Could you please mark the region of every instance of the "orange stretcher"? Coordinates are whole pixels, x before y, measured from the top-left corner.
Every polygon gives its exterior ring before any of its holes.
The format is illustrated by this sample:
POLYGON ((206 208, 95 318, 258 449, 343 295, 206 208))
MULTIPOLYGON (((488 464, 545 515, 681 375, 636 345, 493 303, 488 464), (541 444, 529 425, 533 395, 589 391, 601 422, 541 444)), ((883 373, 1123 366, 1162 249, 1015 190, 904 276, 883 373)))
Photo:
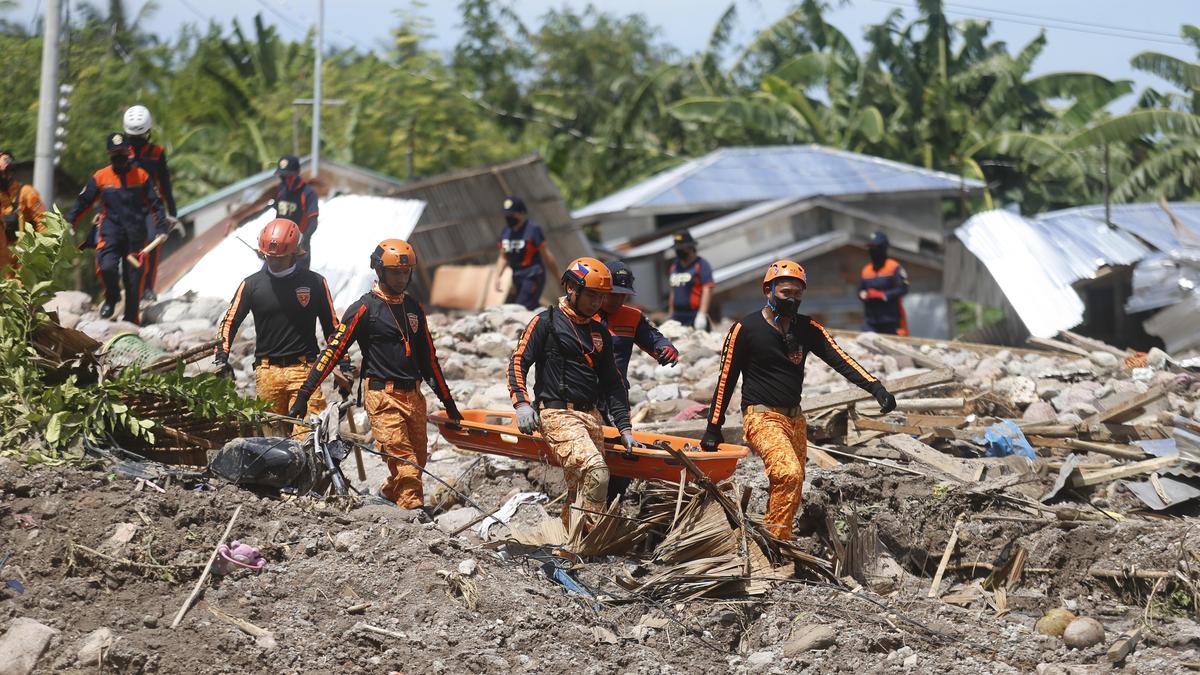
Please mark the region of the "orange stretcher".
MULTIPOLYGON (((715 452, 702 452, 696 439, 644 432, 633 431, 635 440, 649 447, 634 447, 630 455, 619 441, 619 431, 613 427, 604 426, 605 458, 611 475, 640 479, 678 482, 684 465, 660 447, 664 444, 683 452, 713 481, 723 480, 733 475, 739 460, 749 454, 748 447, 732 444, 721 444, 715 452)), ((464 419, 457 425, 441 413, 428 416, 438 426, 443 437, 459 449, 505 456, 526 461, 540 461, 559 467, 559 460, 540 435, 525 435, 516 428, 514 411, 478 410, 461 410, 464 419)))

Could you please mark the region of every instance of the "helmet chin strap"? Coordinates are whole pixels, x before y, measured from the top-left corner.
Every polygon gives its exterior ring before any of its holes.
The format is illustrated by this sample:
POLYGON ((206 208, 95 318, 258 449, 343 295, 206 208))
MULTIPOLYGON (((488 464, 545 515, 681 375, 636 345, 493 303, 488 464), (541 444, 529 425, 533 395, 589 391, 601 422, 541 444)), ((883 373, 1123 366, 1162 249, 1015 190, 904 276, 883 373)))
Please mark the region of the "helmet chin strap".
POLYGON ((381 269, 377 270, 377 280, 381 288, 390 295, 400 295, 404 293, 407 287, 407 283, 401 289, 396 289, 385 280, 386 276, 382 267, 381 269))

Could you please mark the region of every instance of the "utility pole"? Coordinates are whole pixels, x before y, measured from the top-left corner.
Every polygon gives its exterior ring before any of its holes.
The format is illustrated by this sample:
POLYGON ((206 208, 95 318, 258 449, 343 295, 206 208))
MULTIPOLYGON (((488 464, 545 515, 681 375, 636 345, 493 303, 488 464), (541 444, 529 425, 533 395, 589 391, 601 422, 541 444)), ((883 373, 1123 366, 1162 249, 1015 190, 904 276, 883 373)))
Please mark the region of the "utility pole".
POLYGON ((42 197, 45 204, 52 205, 54 197, 54 142, 58 94, 58 63, 60 13, 58 0, 45 0, 43 18, 43 44, 33 179, 34 187, 42 197))
POLYGON ((320 134, 322 87, 323 37, 324 9, 324 0, 318 0, 318 9, 314 80, 312 137, 311 146, 311 177, 316 178, 319 174, 320 134))
MULTIPOLYGON (((299 146, 300 130, 300 111, 298 106, 310 106, 314 105, 314 98, 297 98, 292 101, 293 107, 293 154, 300 156, 299 146)), ((320 102, 322 106, 332 105, 337 106, 344 105, 348 102, 344 99, 324 99, 320 102)))

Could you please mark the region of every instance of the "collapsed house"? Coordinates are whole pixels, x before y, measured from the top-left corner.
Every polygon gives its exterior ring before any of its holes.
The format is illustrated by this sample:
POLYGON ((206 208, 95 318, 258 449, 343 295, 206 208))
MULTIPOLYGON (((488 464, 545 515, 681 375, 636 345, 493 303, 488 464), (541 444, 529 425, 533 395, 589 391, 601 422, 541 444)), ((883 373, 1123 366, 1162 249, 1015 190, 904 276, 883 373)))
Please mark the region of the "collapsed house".
MULTIPOLYGON (((375 243, 384 237, 406 238, 418 251, 422 260, 410 288, 417 297, 429 299, 438 266, 494 262, 498 235, 503 226, 502 201, 509 194, 523 197, 531 219, 542 225, 554 253, 565 260, 591 254, 591 244, 572 223, 561 194, 551 179, 541 157, 535 154, 496 164, 486 165, 407 183, 360 167, 334 162, 322 162, 321 177, 313 183, 320 198, 320 224, 313 241, 313 268, 330 278, 331 286, 339 285, 333 278, 358 280, 344 283, 346 297, 355 297, 370 287, 366 259, 375 243)), ((262 225, 274 216, 267 203, 274 194, 276 179, 270 169, 221 190, 179 210, 194 237, 164 259, 157 290, 171 297, 189 291, 205 294, 204 284, 213 285, 218 297, 229 297, 236 289, 236 281, 257 268, 252 249, 262 225)), ((448 276, 446 295, 461 295, 454 286, 479 287, 482 281, 475 275, 461 274, 448 276)), ((308 157, 301 159, 302 175, 311 167, 308 157)), ((341 303, 341 290, 334 289, 336 303, 341 303)), ((490 276, 482 280, 490 288, 490 276)))
POLYGON ((638 302, 652 309, 666 308, 666 270, 670 262, 673 234, 687 228, 698 242, 700 252, 713 266, 717 286, 713 298, 714 313, 733 317, 761 304, 760 272, 775 259, 788 258, 803 263, 812 278, 822 280, 806 294, 805 309, 827 325, 838 328, 858 328, 862 323, 862 309, 857 294, 860 271, 867 259, 866 242, 876 230, 888 234, 892 253, 910 273, 911 292, 905 302, 912 334, 928 337, 948 337, 952 324, 942 288, 942 258, 947 229, 955 224, 943 214, 962 209, 963 200, 984 187, 977 181, 856 153, 816 145, 723 148, 617 192, 571 213, 578 225, 593 230, 606 251, 627 261, 638 280, 638 302))
POLYGON ((1067 329, 1110 343, 1145 349, 1160 345, 1173 354, 1200 346, 1200 326, 1194 318, 1200 306, 1197 284, 1200 279, 1200 204, 1127 204, 1110 206, 1095 205, 1051 212, 1028 218, 1008 211, 995 210, 977 214, 957 229, 946 247, 945 296, 1003 309, 1004 318, 971 338, 1003 344, 1022 344, 1028 337, 1047 338, 1067 329))

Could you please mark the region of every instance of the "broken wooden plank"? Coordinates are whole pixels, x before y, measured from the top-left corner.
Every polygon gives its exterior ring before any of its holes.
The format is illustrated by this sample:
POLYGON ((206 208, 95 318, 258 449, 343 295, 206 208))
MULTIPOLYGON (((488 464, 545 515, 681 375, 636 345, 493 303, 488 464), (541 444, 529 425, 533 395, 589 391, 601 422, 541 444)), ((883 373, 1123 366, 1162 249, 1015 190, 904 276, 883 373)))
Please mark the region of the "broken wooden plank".
POLYGON ((928 595, 929 598, 936 598, 940 585, 958 538, 958 533, 965 514, 960 513, 956 520, 931 585, 928 595))
POLYGON ((1111 645, 1106 654, 1106 659, 1111 663, 1116 664, 1122 662, 1135 649, 1141 638, 1142 634, 1141 626, 1128 630, 1121 634, 1115 642, 1111 645))
POLYGON ((940 360, 925 354, 916 348, 896 342, 873 333, 864 333, 857 339, 860 343, 876 351, 896 356, 907 357, 918 366, 936 370, 949 368, 948 364, 940 360))
POLYGON ((1083 425, 1089 428, 1108 422, 1117 423, 1125 422, 1138 416, 1148 404, 1152 403, 1166 394, 1165 388, 1161 385, 1156 385, 1143 393, 1126 398, 1103 411, 1097 413, 1085 419, 1083 425))
POLYGON ((950 457, 923 443, 904 434, 894 434, 881 439, 884 444, 899 451, 911 460, 931 467, 947 476, 964 483, 973 482, 976 474, 976 469, 967 465, 963 460, 950 457))
POLYGON ((1029 344, 1037 346, 1048 350, 1055 351, 1086 358, 1090 357, 1090 352, 1080 347, 1065 342, 1052 339, 1035 337, 1030 337, 1025 341, 1029 344))
MULTIPOLYGON (((898 399, 895 411, 903 412, 925 412, 930 411, 960 409, 965 406, 966 400, 960 396, 956 398, 924 398, 898 399)), ((855 406, 857 411, 863 414, 877 415, 881 414, 879 406, 875 401, 871 400, 855 406)))
POLYGON ((1145 458, 1146 452, 1136 446, 1126 445, 1097 443, 1073 438, 1064 439, 1064 445, 1069 449, 1083 450, 1106 455, 1119 459, 1138 460, 1145 458))
POLYGON ((822 449, 809 444, 807 451, 807 458, 817 465, 820 469, 830 469, 841 465, 841 462, 836 459, 822 449))
POLYGON ((1087 337, 1064 329, 1060 334, 1066 341, 1088 350, 1106 352, 1122 358, 1130 355, 1130 352, 1119 349, 1102 341, 1087 337))
MULTIPOLYGON (((806 414, 812 414, 826 409, 844 406, 863 400, 874 399, 871 394, 861 389, 854 388, 850 389, 805 399, 801 406, 806 414)), ((894 394, 923 388, 953 381, 955 377, 952 370, 947 369, 924 373, 920 373, 902 378, 883 381, 888 390, 894 394)))
POLYGON ((1155 471, 1173 466, 1180 462, 1179 455, 1170 455, 1122 465, 1111 469, 1107 469, 1094 472, 1084 472, 1076 470, 1071 476, 1070 481, 1073 487, 1086 487, 1155 471))

